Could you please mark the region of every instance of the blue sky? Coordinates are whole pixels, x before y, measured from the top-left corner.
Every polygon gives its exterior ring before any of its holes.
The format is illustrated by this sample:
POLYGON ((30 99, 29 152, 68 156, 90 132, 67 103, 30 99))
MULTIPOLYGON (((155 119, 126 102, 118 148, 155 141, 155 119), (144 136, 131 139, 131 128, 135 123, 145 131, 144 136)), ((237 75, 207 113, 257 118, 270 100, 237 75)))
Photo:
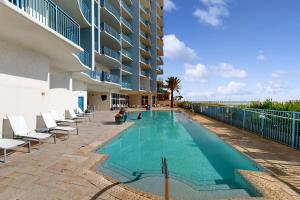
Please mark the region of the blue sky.
POLYGON ((165 0, 165 24, 164 49, 165 71, 164 78, 171 76, 178 76, 182 81, 181 93, 186 99, 193 100, 262 100, 268 98, 282 101, 292 99, 300 99, 300 0, 171 0, 165 0))

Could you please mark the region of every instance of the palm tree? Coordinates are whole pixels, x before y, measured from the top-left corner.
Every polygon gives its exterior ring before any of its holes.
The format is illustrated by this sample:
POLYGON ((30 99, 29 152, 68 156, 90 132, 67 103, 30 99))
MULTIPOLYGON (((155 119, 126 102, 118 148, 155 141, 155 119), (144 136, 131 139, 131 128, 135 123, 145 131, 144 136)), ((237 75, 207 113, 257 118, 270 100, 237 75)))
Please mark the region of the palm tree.
POLYGON ((179 78, 177 77, 170 77, 166 80, 167 86, 167 88, 170 89, 171 93, 171 108, 175 107, 174 106, 174 91, 179 92, 180 86, 180 82, 181 82, 179 78))

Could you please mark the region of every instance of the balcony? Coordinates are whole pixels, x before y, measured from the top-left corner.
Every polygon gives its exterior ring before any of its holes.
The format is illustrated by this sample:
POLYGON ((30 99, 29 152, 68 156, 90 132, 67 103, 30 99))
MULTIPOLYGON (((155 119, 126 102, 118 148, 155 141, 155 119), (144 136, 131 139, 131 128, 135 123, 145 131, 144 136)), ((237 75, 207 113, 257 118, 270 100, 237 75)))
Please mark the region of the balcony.
POLYGON ((162 26, 157 25, 159 24, 156 24, 157 32, 158 35, 162 37, 164 33, 163 34, 163 30, 162 26))
POLYGON ((130 19, 133 17, 133 13, 131 8, 128 6, 124 0, 121 0, 122 15, 123 16, 127 18, 127 19, 131 18, 130 19))
POLYGON ((102 43, 104 41, 111 45, 112 47, 116 49, 120 49, 120 33, 116 30, 110 26, 106 23, 101 23, 100 25, 101 35, 101 39, 102 43))
POLYGON ((103 86, 108 84, 106 83, 112 83, 112 85, 110 86, 116 85, 114 86, 119 85, 118 88, 120 87, 120 77, 114 74, 101 70, 92 70, 88 69, 84 72, 80 74, 74 74, 74 78, 78 80, 84 80, 84 81, 89 83, 92 85, 101 85, 103 86))
POLYGON ((164 82, 163 78, 161 77, 157 77, 157 82, 164 82))
POLYGON ((109 0, 101 0, 100 3, 100 19, 104 21, 113 23, 115 28, 116 27, 119 26, 120 16, 120 11, 116 8, 110 3, 109 4, 109 0))
POLYGON ((132 43, 132 38, 127 35, 123 34, 121 34, 122 38, 122 46, 128 48, 128 47, 132 47, 133 46, 132 43))
POLYGON ((9 1, 3 0, 5 1, 0 1, 0 28, 1 26, 0 37, 7 41, 11 41, 25 47, 45 55, 49 58, 50 64, 55 67, 65 70, 74 71, 84 70, 84 67, 75 54, 84 50, 79 46, 80 42, 80 25, 63 11, 63 10, 51 1, 47 0, 37 0, 9 1), (31 6, 39 1, 40 6, 31 6))
POLYGON ((142 31, 146 32, 144 33, 149 33, 150 31, 150 25, 149 27, 150 23, 149 21, 142 18, 140 18, 140 23, 141 27, 140 25, 142 31))
POLYGON ((157 56, 157 65, 163 65, 164 64, 163 59, 159 56, 157 56))
POLYGON ((140 13, 143 18, 149 20, 150 20, 150 12, 149 8, 146 8, 142 2, 140 5, 140 7, 141 13, 140 13))
POLYGON ((132 74, 133 70, 132 67, 128 66, 124 64, 122 66, 122 71, 126 74, 132 74))
POLYGON ((146 34, 142 31, 140 31, 140 37, 141 35, 140 39, 141 37, 141 42, 146 45, 150 45, 150 39, 148 34, 146 34))
POLYGON ((150 72, 148 71, 141 70, 140 75, 142 77, 148 77, 149 79, 150 75, 150 72))
POLYGON ((159 56, 163 56, 163 48, 161 46, 157 46, 157 55, 159 56))
POLYGON ((102 63, 103 65, 112 69, 120 69, 121 65, 120 58, 120 52, 112 49, 108 47, 104 46, 103 45, 100 49, 99 55, 98 53, 95 53, 95 57, 96 61, 102 63))
POLYGON ((144 85, 140 85, 140 90, 145 91, 146 91, 146 86, 144 85))
POLYGON ((129 50, 123 49, 122 50, 122 61, 128 62, 129 61, 133 61, 131 52, 127 51, 129 50))
POLYGON ((151 68, 150 61, 150 60, 145 58, 141 56, 140 59, 140 64, 143 70, 144 69, 150 69, 151 68))
POLYGON ((126 18, 121 17, 121 23, 123 32, 128 33, 132 33, 133 32, 131 23, 125 19, 126 18))
POLYGON ((102 71, 102 81, 107 82, 118 84, 120 84, 120 76, 115 75, 108 72, 106 72, 102 71))
POLYGON ((92 64, 91 66, 91 54, 85 51, 83 52, 81 52, 76 54, 81 62, 87 67, 91 68, 92 64))
POLYGON ((140 44, 140 50, 142 51, 140 51, 143 56, 149 58, 151 57, 150 48, 147 46, 143 44, 140 44))
POLYGON ((159 66, 157 66, 156 70, 158 75, 162 75, 163 73, 163 68, 159 66))
POLYGON ((157 44, 161 46, 163 46, 164 45, 162 37, 157 36, 157 44))
POLYGON ((122 88, 129 89, 133 89, 133 87, 131 83, 127 82, 122 82, 122 88))

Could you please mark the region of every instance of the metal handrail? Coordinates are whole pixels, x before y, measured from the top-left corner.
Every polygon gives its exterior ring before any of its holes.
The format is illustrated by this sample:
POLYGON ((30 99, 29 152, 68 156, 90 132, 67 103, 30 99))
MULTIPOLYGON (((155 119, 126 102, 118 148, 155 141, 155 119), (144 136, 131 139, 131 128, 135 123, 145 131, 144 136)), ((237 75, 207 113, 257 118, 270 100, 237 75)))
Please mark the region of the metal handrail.
POLYGON ((162 158, 162 173, 164 176, 165 183, 164 185, 165 191, 164 189, 164 194, 165 200, 169 200, 169 189, 170 191, 169 182, 169 173, 168 169, 167 160, 166 158, 162 158))

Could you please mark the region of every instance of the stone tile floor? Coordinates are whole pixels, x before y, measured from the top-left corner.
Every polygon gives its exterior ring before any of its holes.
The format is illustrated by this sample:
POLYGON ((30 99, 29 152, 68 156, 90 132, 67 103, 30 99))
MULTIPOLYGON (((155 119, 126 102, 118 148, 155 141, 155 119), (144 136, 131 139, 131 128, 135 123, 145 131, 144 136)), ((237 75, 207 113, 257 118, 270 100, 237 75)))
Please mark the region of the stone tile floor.
MULTIPOLYGON (((128 188, 117 182, 110 181, 108 178, 96 172, 96 165, 106 156, 93 153, 98 147, 133 124, 131 122, 118 126, 113 123, 113 117, 116 112, 104 111, 95 113, 95 117, 89 122, 79 124, 79 135, 71 135, 66 141, 62 138, 57 140, 57 144, 52 144, 52 141, 42 144, 40 151, 35 144, 31 153, 26 153, 27 148, 19 148, 17 152, 13 151, 9 158, 9 163, 0 163, 0 199, 7 200, 43 199, 48 200, 72 199, 85 200, 108 199, 112 200, 121 199, 159 199, 159 197, 147 194, 128 188)), ((254 135, 213 120, 189 113, 192 118, 199 122, 236 148, 250 157, 263 166, 270 170, 274 177, 269 175, 269 173, 264 173, 259 175, 247 172, 241 172, 242 175, 248 179, 250 183, 258 185, 259 189, 266 197, 256 199, 300 199, 298 194, 293 191, 299 191, 300 187, 300 153, 297 151, 254 135)))

